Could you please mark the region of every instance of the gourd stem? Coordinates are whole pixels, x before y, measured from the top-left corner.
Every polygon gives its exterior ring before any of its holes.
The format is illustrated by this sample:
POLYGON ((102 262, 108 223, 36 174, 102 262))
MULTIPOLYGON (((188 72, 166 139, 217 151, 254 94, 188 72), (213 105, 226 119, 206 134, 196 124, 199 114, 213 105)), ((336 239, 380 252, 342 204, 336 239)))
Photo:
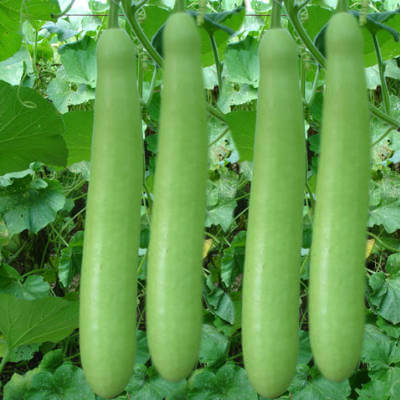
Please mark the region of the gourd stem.
POLYGON ((281 20, 280 22, 281 14, 281 1, 283 0, 273 0, 272 5, 271 24, 271 28, 280 28, 281 26, 281 20))
POLYGON ((338 0, 337 3, 336 12, 346 12, 347 10, 347 0, 338 0))
MULTIPOLYGON (((148 53, 152 59, 158 66, 162 68, 163 64, 163 59, 153 46, 136 19, 135 14, 140 7, 131 9, 130 4, 130 0, 122 0, 122 5, 124 13, 132 30, 136 36, 148 53)), ((213 106, 207 103, 207 109, 209 113, 218 119, 226 123, 226 120, 224 115, 220 110, 213 106)), ((146 3, 143 0, 142 4, 146 3)))
POLYGON ((120 0, 109 0, 110 7, 109 12, 108 28, 118 28, 118 20, 119 8, 119 4, 120 0))
POLYGON ((184 12, 185 6, 185 0, 175 0, 174 8, 174 12, 184 12))
POLYGON ((386 85, 386 80, 384 74, 385 67, 383 62, 381 50, 378 40, 377 36, 378 35, 374 34, 372 35, 378 66, 381 84, 381 90, 384 107, 387 114, 390 115, 390 102, 387 84, 386 85))
POLYGON ((152 45, 138 22, 137 22, 135 14, 137 10, 136 8, 132 9, 130 6, 130 0, 123 0, 122 3, 124 13, 132 30, 135 34, 137 38, 141 43, 155 63, 162 68, 163 63, 163 59, 160 55, 152 45))
MULTIPOLYGON (((299 8, 294 5, 292 0, 283 0, 286 7, 288 19, 294 28, 300 39, 304 45, 310 52, 314 58, 320 65, 321 67, 325 67, 326 63, 324 57, 317 47, 315 46, 310 37, 304 28, 298 15, 299 8)), ((393 126, 396 128, 400 128, 400 122, 393 118, 389 115, 376 107, 373 104, 369 103, 369 109, 371 113, 380 119, 393 126)))

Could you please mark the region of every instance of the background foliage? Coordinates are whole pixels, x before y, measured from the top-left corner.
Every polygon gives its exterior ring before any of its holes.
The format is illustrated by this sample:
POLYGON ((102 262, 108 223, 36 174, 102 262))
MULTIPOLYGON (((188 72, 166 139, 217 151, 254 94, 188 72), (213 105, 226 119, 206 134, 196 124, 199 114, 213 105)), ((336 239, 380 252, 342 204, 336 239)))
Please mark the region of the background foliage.
MULTIPOLYGON (((85 381, 79 358, 78 337, 78 304, 86 194, 90 175, 90 147, 96 79, 95 47, 97 38, 106 25, 108 5, 101 1, 78 2, 63 16, 57 17, 68 5, 68 0, 3 0, 0 5, 0 345, 2 391, 4 400, 96 399, 85 381)), ((120 20, 138 46, 138 84, 142 99, 143 135, 145 139, 146 169, 142 208, 138 292, 137 358, 134 374, 121 399, 154 400, 251 400, 260 398, 251 387, 243 367, 240 339, 241 293, 249 193, 252 171, 252 151, 259 72, 257 50, 260 37, 269 24, 270 3, 253 0, 243 8, 239 0, 207 1, 205 21, 201 28, 204 80, 209 104, 215 108, 209 119, 209 176, 207 194, 206 235, 203 258, 204 293, 204 324, 198 367, 187 380, 174 384, 160 378, 152 366, 146 343, 144 312, 146 261, 152 201, 152 187, 156 155, 162 71, 157 68, 143 41, 123 16, 120 20)), ((287 10, 283 8, 283 22, 299 43, 300 80, 304 98, 308 161, 308 181, 305 195, 303 244, 300 270, 301 280, 299 355, 296 375, 283 399, 307 400, 376 399, 400 399, 400 147, 399 124, 393 129, 383 119, 371 118, 372 164, 366 269, 368 314, 361 363, 352 377, 341 383, 333 383, 323 378, 313 364, 307 330, 307 301, 309 258, 323 96, 324 74, 287 19, 287 10)), ((400 116, 400 80, 398 32, 400 25, 397 0, 370 1, 367 24, 364 28, 366 74, 371 104, 386 112, 395 122, 400 116), (378 39, 382 60, 376 57, 373 35, 378 39)), ((160 31, 173 6, 173 0, 150 0, 135 13, 144 33, 160 53, 160 31)), ((323 53, 323 29, 333 11, 334 3, 311 0, 299 12, 299 20, 323 53)), ((199 1, 188 1, 187 10, 196 15, 199 8, 199 1)), ((350 7, 356 14, 362 7, 356 0, 350 7)))

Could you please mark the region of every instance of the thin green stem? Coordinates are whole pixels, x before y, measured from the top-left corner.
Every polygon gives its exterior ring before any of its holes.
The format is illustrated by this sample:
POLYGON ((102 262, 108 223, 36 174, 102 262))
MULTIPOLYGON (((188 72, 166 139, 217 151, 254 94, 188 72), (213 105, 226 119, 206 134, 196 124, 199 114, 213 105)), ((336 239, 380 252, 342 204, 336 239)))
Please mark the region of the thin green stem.
POLYGON ((151 82, 150 85, 149 92, 145 105, 147 107, 149 106, 153 96, 156 79, 158 69, 157 66, 154 66, 154 69, 151 82))
POLYGON ((8 259, 7 260, 7 261, 10 265, 14 260, 18 258, 18 257, 27 245, 28 242, 26 241, 24 242, 23 242, 20 248, 8 259))
POLYGON ((210 104, 207 104, 207 110, 210 114, 223 122, 227 123, 225 116, 219 109, 215 107, 210 104))
POLYGON ((281 27, 281 1, 283 0, 273 0, 272 3, 271 23, 271 27, 272 29, 281 27))
POLYGON ((307 100, 307 104, 309 107, 312 103, 314 99, 318 85, 320 69, 320 67, 321 66, 317 65, 313 83, 310 96, 308 102, 307 100))
POLYGON ((399 253, 400 251, 400 249, 397 249, 391 246, 386 243, 376 235, 373 233, 368 231, 368 235, 372 237, 385 248, 390 251, 395 253, 399 253))
POLYGON ((392 130, 395 129, 394 127, 390 126, 383 135, 380 136, 376 141, 372 143, 371 147, 374 147, 376 145, 382 140, 389 135, 392 130))
POLYGON ((185 3, 184 5, 185 1, 183 0, 175 0, 174 8, 174 12, 183 12, 185 8, 185 3))
POLYGON ((119 8, 119 4, 120 0, 109 0, 109 7, 110 5, 109 11, 108 28, 118 28, 118 22, 119 8))
POLYGON ((215 62, 216 68, 217 73, 218 85, 220 92, 222 89, 222 63, 220 62, 218 50, 214 36, 211 32, 209 36, 213 54, 215 62))
POLYGON ((338 0, 337 3, 336 12, 346 12, 347 10, 347 0, 338 0))
POLYGON ((35 29, 35 39, 32 61, 33 69, 37 80, 39 77, 39 73, 37 67, 37 51, 38 35, 38 31, 39 30, 35 29))
MULTIPOLYGON (((310 52, 314 58, 320 65, 321 67, 325 67, 326 63, 324 57, 317 47, 315 46, 310 37, 304 28, 298 15, 299 7, 294 6, 293 0, 284 0, 285 5, 287 10, 287 15, 289 20, 293 26, 300 39, 304 45, 310 52)), ((393 126, 400 129, 400 122, 393 118, 370 103, 369 108, 370 112, 380 119, 393 126)))
POLYGON ((137 268, 137 276, 139 276, 141 274, 145 260, 146 260, 148 252, 146 252, 143 256, 137 268))
POLYGON ((311 205, 311 209, 314 210, 315 210, 315 200, 314 200, 312 191, 309 185, 308 181, 306 181, 305 185, 308 193, 309 195, 309 197, 311 205))
POLYGON ((310 256, 310 252, 308 253, 307 253, 303 260, 303 263, 302 261, 300 269, 299 271, 299 275, 302 275, 304 272, 305 266, 310 256))
POLYGON ((71 0, 71 1, 67 7, 59 14, 56 15, 52 14, 51 13, 51 18, 56 19, 57 19, 63 16, 69 12, 73 5, 75 1, 76 0, 71 0))
POLYGON ((144 180, 143 185, 145 192, 148 205, 149 210, 151 216, 152 210, 152 205, 153 203, 151 197, 150 192, 144 180))
POLYGON ((377 61, 381 84, 381 90, 384 107, 387 114, 390 115, 390 102, 388 89, 386 81, 384 74, 385 67, 383 61, 381 50, 378 39, 376 34, 372 35, 377 61))
POLYGON ((316 60, 321 66, 325 66, 325 58, 319 50, 314 44, 312 40, 303 26, 301 20, 298 15, 300 8, 295 6, 293 0, 283 0, 287 10, 287 15, 289 20, 293 26, 296 32, 305 46, 311 53, 316 60))
MULTIPOLYGON (((136 11, 148 0, 143 0, 139 5, 132 9, 130 6, 130 0, 122 0, 122 4, 125 15, 132 30, 144 48, 152 59, 159 67, 163 68, 163 60, 162 58, 152 45, 150 41, 147 37, 140 25, 136 19, 135 15, 136 11)), ((226 123, 225 115, 219 110, 215 107, 207 103, 207 109, 209 113, 218 119, 226 123)))
POLYGON ((390 125, 394 128, 400 128, 400 122, 393 118, 389 115, 379 109, 372 104, 370 102, 369 106, 370 112, 371 112, 377 117, 384 121, 390 125))
POLYGON ((130 6, 130 0, 122 0, 122 5, 124 13, 132 30, 135 34, 137 38, 153 60, 159 67, 163 67, 163 59, 153 46, 141 27, 136 18, 136 11, 140 8, 139 6, 132 9, 130 6))
POLYGON ((207 146, 210 147, 214 145, 216 143, 226 135, 230 129, 230 128, 228 125, 225 130, 214 140, 207 146))
POLYGON ((217 237, 210 233, 211 232, 206 231, 205 234, 211 238, 212 240, 213 238, 213 241, 219 244, 220 242, 220 241, 217 237))

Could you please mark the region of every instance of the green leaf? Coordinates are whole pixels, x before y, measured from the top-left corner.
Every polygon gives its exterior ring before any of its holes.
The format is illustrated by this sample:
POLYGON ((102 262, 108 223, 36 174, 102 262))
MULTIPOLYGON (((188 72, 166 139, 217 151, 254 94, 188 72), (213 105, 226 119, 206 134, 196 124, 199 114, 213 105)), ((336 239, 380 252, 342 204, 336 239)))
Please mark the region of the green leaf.
POLYGON ((66 166, 67 151, 63 137, 64 127, 60 117, 53 105, 41 97, 35 90, 24 87, 19 88, 11 86, 5 82, 0 82, 0 175, 13 171, 26 169, 32 161, 41 161, 47 164, 61 166, 66 166), (23 105, 28 102, 29 107, 23 105))
POLYGON ((398 339, 400 338, 400 327, 399 325, 395 326, 389 323, 379 316, 376 322, 377 325, 384 333, 393 338, 398 339))
POLYGON ((125 390, 132 395, 135 400, 162 400, 166 397, 171 396, 185 386, 185 381, 176 382, 169 382, 162 378, 151 368, 147 369, 145 365, 137 364, 135 367, 134 372, 125 390))
POLYGON ((245 250, 245 246, 246 232, 241 230, 234 238, 231 244, 231 246, 225 249, 221 261, 221 279, 227 289, 233 284, 234 284, 239 274, 243 272, 245 250))
POLYGON ((147 342, 146 332, 141 330, 137 329, 136 334, 136 361, 135 359, 136 364, 146 364, 147 362, 150 358, 147 342))
POLYGON ((229 82, 224 81, 219 97, 217 104, 223 113, 230 113, 232 110, 232 106, 237 105, 242 105, 251 102, 257 98, 257 90, 252 86, 244 84, 242 85, 236 84, 232 84, 229 82))
POLYGON ((63 119, 65 124, 65 134, 64 138, 68 149, 68 157, 67 166, 77 162, 86 161, 90 161, 91 145, 93 126, 93 111, 72 111, 63 115, 63 119))
POLYGON ((54 399, 65 400, 88 400, 95 399, 95 396, 85 379, 83 370, 71 364, 66 363, 62 365, 52 374, 46 371, 42 371, 33 376, 29 390, 27 394, 28 398, 40 400, 54 399))
POLYGON ((96 66, 96 44, 95 40, 88 36, 85 36, 82 40, 75 42, 66 44, 60 47, 58 51, 68 79, 70 81, 79 84, 85 84, 94 88, 96 84, 97 71, 96 66))
POLYGON ((384 175, 380 181, 372 181, 370 196, 371 200, 368 226, 371 227, 375 225, 382 225, 388 233, 392 233, 400 228, 400 177, 394 172, 384 175))
POLYGON ((236 173, 225 168, 220 170, 219 179, 209 180, 207 186, 207 201, 206 224, 207 227, 213 225, 221 225, 225 232, 228 229, 233 221, 233 212, 237 205, 235 198, 236 194, 238 181, 239 177, 236 173))
POLYGON ((61 251, 61 255, 58 266, 58 277, 64 288, 68 288, 73 281, 73 280, 80 271, 81 267, 83 248, 83 231, 77 231, 71 238, 68 246, 61 251))
POLYGON ((386 261, 386 265, 385 268, 388 274, 395 274, 399 272, 400 272, 400 253, 396 253, 389 255, 389 256, 386 261))
MULTIPOLYGON (((32 344, 28 345, 20 346, 18 348, 14 348, 14 349, 10 351, 9 360, 9 362, 14 362, 14 363, 22 361, 28 361, 32 359, 34 354, 35 353, 39 351, 39 345, 37 344, 32 344)), ((0 346, 0 358, 4 356, 5 352, 0 346)), ((4 350, 8 347, 5 344, 4 349, 4 350)), ((0 340, 0 344, 1 344, 1 338, 0 340)))
POLYGON ((44 280, 42 276, 36 275, 29 275, 22 284, 23 279, 17 270, 6 264, 0 264, 0 293, 10 294, 22 299, 32 300, 49 296, 50 284, 44 280))
POLYGON ((204 324, 202 328, 202 335, 200 348, 199 355, 199 361, 209 367, 219 363, 225 358, 227 350, 228 350, 229 342, 228 340, 223 334, 219 333, 217 329, 210 325, 204 324))
POLYGON ((258 48, 258 41, 251 36, 247 36, 244 40, 234 43, 228 45, 225 52, 224 63, 224 73, 226 78, 230 81, 235 83, 252 85, 254 87, 258 87, 259 73, 258 48))
POLYGON ((306 7, 307 13, 303 21, 303 25, 310 37, 310 38, 314 39, 315 37, 321 30, 327 22, 328 22, 332 15, 332 11, 320 5, 310 5, 306 7))
POLYGON ((0 62, 7 59, 17 52, 20 48, 22 40, 22 36, 20 30, 20 13, 13 8, 15 0, 3 0, 0 4, 0 22, 1 20, 0 28, 0 62))
POLYGON ((293 400, 346 400, 351 392, 351 388, 348 380, 339 383, 330 381, 326 379, 321 376, 319 376, 307 384, 301 391, 294 393, 293 400))
POLYGON ((31 0, 27 1, 19 0, 15 0, 15 8, 20 11, 22 17, 26 19, 33 20, 51 20, 52 16, 55 15, 60 14, 61 11, 57 0, 31 0))
MULTIPOLYGON (((16 400, 27 399, 25 395, 31 387, 32 378, 37 374, 42 371, 54 372, 62 363, 64 358, 64 355, 61 349, 51 351, 45 354, 39 366, 29 371, 23 375, 21 375, 14 373, 11 378, 7 383, 4 388, 4 400, 16 400)), ((29 400, 33 399, 29 396, 29 400)))
POLYGON ((141 17, 141 25, 143 30, 147 37, 151 39, 157 32, 161 26, 163 26, 171 12, 163 8, 156 6, 152 5, 148 5, 143 8, 144 13, 143 20, 141 17))
POLYGON ((362 385, 361 389, 356 388, 356 392, 360 395, 357 398, 360 400, 368 400, 372 399, 387 400, 395 400, 400 398, 400 368, 391 368, 385 371, 380 371, 371 375, 370 376, 371 380, 367 383, 362 385))
POLYGON ((57 109, 61 113, 66 113, 68 110, 70 105, 76 105, 85 103, 95 98, 95 90, 89 86, 84 84, 79 84, 74 91, 69 82, 65 78, 65 73, 61 67, 57 72, 56 77, 52 79, 47 87, 47 95, 57 109))
POLYGON ((227 363, 218 370, 216 374, 206 369, 195 372, 189 382, 189 393, 188 400, 257 400, 258 396, 252 387, 249 381, 246 373, 244 369, 231 363, 227 363))
POLYGON ((256 121, 256 111, 235 111, 237 112, 232 112, 226 115, 226 119, 231 131, 232 137, 236 147, 239 153, 239 161, 252 161, 253 159, 254 136, 256 121))
POLYGON ((400 322, 400 273, 386 279, 382 272, 377 272, 370 277, 369 284, 372 289, 372 293, 369 294, 369 301, 374 307, 377 313, 384 318, 392 323, 397 324, 400 322))
POLYGON ((13 173, 7 174, 0 178, 0 214, 6 223, 10 236, 21 232, 26 229, 36 233, 41 229, 54 220, 58 211, 62 209, 65 203, 65 197, 62 186, 58 181, 52 180, 44 180, 32 177, 33 171, 29 169, 20 173, 13 173))
POLYGON ((32 61, 29 52, 25 49, 21 49, 11 57, 1 62, 0 63, 0 79, 12 85, 19 85, 24 72, 24 67, 26 67, 28 73, 33 73, 31 65, 32 61))
POLYGON ((363 362, 368 363, 368 370, 374 370, 387 369, 393 362, 398 362, 399 350, 396 346, 396 342, 381 332, 378 328, 368 323, 365 328, 365 332, 361 358, 363 362))
POLYGON ((56 22, 48 22, 42 26, 42 30, 43 29, 47 30, 50 34, 56 34, 57 38, 60 42, 65 41, 66 41, 76 35, 79 34, 79 30, 75 27, 68 21, 64 19, 60 19, 56 22))
POLYGON ((212 208, 208 209, 206 215, 206 221, 205 226, 210 227, 213 225, 221 225, 224 231, 228 230, 233 220, 233 212, 237 205, 236 201, 229 201, 212 208))
MULTIPOLYGON (((245 14, 245 7, 238 7, 236 9, 219 13, 206 13, 204 16, 204 24, 199 28, 201 37, 201 43, 203 66, 205 67, 213 64, 214 62, 210 39, 210 35, 212 35, 214 39, 221 59, 222 59, 229 37, 239 29, 243 22, 245 14)), ((154 35, 152 39, 152 44, 161 55, 163 55, 162 38, 165 25, 164 23, 154 35)), ((187 11, 196 21, 197 15, 197 11, 189 10, 191 11, 187 11)))
POLYGON ((63 299, 55 297, 51 297, 29 301, 5 294, 0 294, 0 329, 6 338, 7 344, 10 349, 26 344, 41 343, 46 341, 57 342, 69 335, 72 331, 78 327, 78 302, 67 301, 63 299))
POLYGON ((310 341, 309 336, 307 331, 300 330, 299 333, 299 344, 298 359, 298 363, 301 364, 308 364, 310 360, 311 362, 312 356, 310 341))
POLYGON ((295 375, 292 380, 288 389, 288 390, 291 394, 294 393, 299 392, 302 390, 309 384, 308 377, 310 373, 310 368, 305 364, 297 363, 296 367, 296 371, 295 375))

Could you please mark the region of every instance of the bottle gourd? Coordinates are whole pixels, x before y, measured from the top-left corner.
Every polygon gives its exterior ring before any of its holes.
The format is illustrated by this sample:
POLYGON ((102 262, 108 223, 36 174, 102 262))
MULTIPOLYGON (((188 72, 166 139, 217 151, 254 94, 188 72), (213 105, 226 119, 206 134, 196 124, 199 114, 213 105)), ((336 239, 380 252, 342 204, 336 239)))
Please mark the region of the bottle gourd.
POLYGON ((364 308, 366 229, 368 214, 368 192, 370 173, 370 144, 368 104, 363 59, 363 51, 362 34, 355 18, 349 14, 340 11, 331 18, 326 33, 327 61, 326 90, 324 97, 320 155, 317 180, 316 199, 310 269, 309 318, 311 347, 316 364, 325 377, 334 381, 341 381, 351 376, 360 358, 364 329, 365 312, 364 308))
POLYGON ((197 361, 201 335, 202 321, 202 253, 204 238, 204 231, 206 196, 208 141, 206 125, 206 105, 203 87, 200 51, 200 37, 192 17, 182 12, 178 12, 169 17, 163 34, 165 61, 163 75, 163 86, 161 96, 159 141, 154 184, 154 198, 147 271, 146 320, 149 349, 154 364, 161 376, 171 381, 179 381, 189 374, 197 361))
POLYGON ((298 61, 295 43, 288 32, 281 28, 274 28, 265 32, 259 47, 260 71, 254 153, 254 167, 250 198, 243 289, 242 336, 244 364, 251 383, 258 393, 265 397, 275 397, 286 391, 295 372, 298 350, 299 282, 300 255, 302 239, 302 218, 306 164, 303 110, 299 84, 298 61))
POLYGON ((94 392, 103 397, 110 398, 120 393, 125 387, 133 372, 135 356, 136 320, 136 274, 140 226, 140 208, 143 173, 143 150, 140 112, 135 69, 136 65, 135 46, 124 30, 117 28, 104 30, 97 44, 97 81, 91 159, 91 174, 88 194, 81 280, 80 305, 80 347, 82 363, 86 378, 94 392))

